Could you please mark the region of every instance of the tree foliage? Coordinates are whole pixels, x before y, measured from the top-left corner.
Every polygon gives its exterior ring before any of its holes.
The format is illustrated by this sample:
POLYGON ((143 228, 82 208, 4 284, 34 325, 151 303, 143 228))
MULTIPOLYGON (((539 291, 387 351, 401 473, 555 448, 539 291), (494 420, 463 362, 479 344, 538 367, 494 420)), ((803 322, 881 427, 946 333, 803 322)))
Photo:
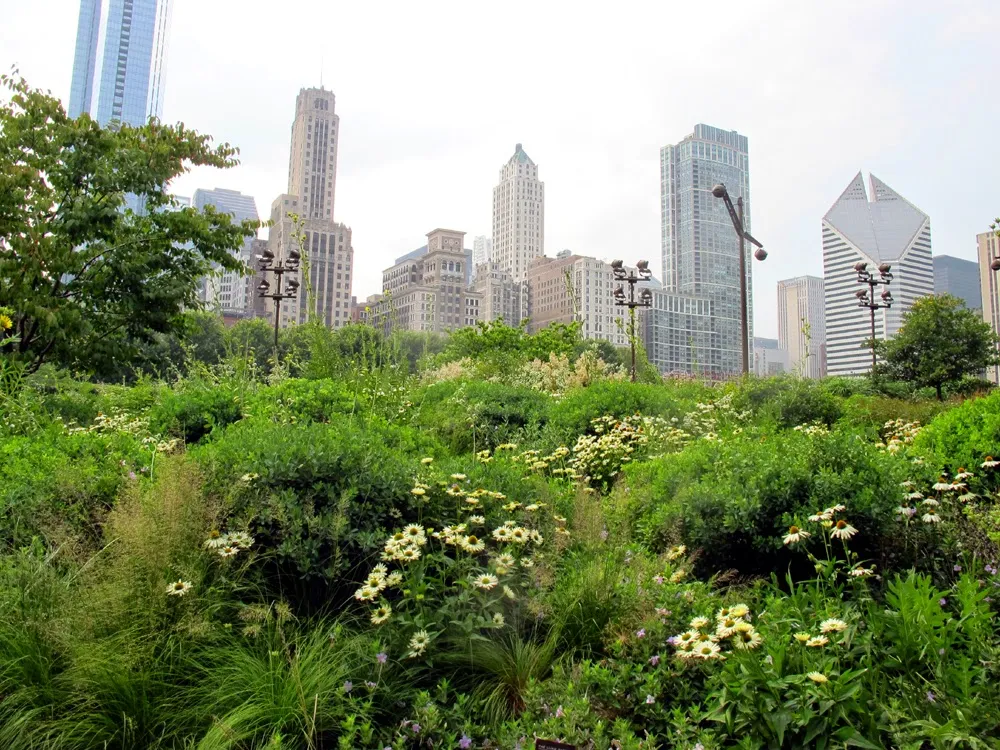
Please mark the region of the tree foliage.
POLYGON ((998 361, 997 336, 979 316, 967 309, 962 301, 950 295, 945 294, 925 297, 916 301, 904 318, 902 328, 892 340, 876 342, 884 362, 883 369, 894 379, 914 382, 921 386, 934 388, 940 400, 943 396, 943 386, 962 380, 966 376, 974 375, 998 361))
POLYGON ((0 76, 0 86, 9 94, 0 106, 0 305, 13 309, 13 332, 20 340, 5 354, 30 372, 47 360, 96 374, 116 361, 131 360, 140 345, 157 334, 176 330, 182 309, 197 307, 197 280, 215 267, 236 271, 243 266, 232 254, 260 225, 255 222, 234 223, 227 214, 178 207, 167 191, 170 181, 193 166, 232 167, 238 150, 227 144, 211 146, 211 138, 178 125, 164 126, 154 120, 142 127, 118 126, 103 128, 86 114, 71 120, 58 99, 29 85, 15 74, 0 76), (145 207, 134 212, 127 203, 145 207))

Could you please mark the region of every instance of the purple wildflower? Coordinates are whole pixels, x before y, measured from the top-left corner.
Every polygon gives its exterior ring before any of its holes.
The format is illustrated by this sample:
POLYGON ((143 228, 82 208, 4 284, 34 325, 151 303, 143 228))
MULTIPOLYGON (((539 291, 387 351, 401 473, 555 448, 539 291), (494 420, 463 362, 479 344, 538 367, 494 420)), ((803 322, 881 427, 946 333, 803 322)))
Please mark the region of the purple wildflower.
POLYGON ((636 632, 636 637, 639 638, 644 638, 646 634, 646 631, 643 627, 636 632))
POLYGON ((373 689, 377 687, 377 683, 370 681, 366 681, 366 685, 369 689, 373 689))
POLYGON ((656 575, 653 580, 656 584, 661 585, 663 584, 665 579, 662 575, 656 575))
POLYGON ((646 704, 651 704, 655 703, 655 697, 651 695, 647 695, 645 700, 646 704))
POLYGON ((945 654, 945 650, 944 648, 940 648, 938 652, 940 656, 943 656, 945 654))
POLYGON ((654 655, 649 659, 649 663, 653 666, 657 666, 660 660, 660 656, 658 655, 654 655))
POLYGON ((421 731, 421 727, 418 723, 414 723, 411 728, 414 733, 418 733, 421 731))
POLYGON ((379 664, 385 664, 387 661, 387 653, 381 652, 376 655, 376 658, 379 664))
POLYGON ((556 718, 561 718, 564 716, 564 712, 562 707, 560 704, 557 708, 557 709, 555 714, 556 718))
POLYGON ((473 741, 468 736, 463 733, 463 734, 459 742, 459 747, 463 749, 463 750, 471 747, 473 741))
POLYGON ((343 689, 345 693, 350 693, 353 689, 353 683, 349 680, 344 682, 343 689))
POLYGON ((961 572, 962 570, 962 566, 957 564, 953 566, 953 571, 956 572, 961 572))
POLYGON ((926 694, 926 698, 928 702, 933 703, 937 702, 936 701, 936 697, 934 693, 932 691, 928 690, 926 694))
POLYGON ((947 605, 947 599, 942 597, 938 602, 941 607, 943 607, 947 605))
POLYGON ((130 471, 129 474, 129 478, 130 480, 134 480, 136 479, 136 475, 134 471, 130 471))

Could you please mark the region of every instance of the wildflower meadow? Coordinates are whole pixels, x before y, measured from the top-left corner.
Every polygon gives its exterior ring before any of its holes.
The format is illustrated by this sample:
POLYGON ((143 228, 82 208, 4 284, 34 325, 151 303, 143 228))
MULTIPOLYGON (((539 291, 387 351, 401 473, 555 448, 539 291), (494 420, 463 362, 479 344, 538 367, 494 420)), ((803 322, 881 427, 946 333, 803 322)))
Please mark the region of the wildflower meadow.
POLYGON ((945 394, 865 379, 752 378, 719 383, 642 371, 638 383, 629 383, 620 353, 582 341, 573 327, 534 334, 493 324, 442 339, 390 337, 358 327, 335 332, 309 325, 283 335, 277 360, 265 334, 254 348, 230 331, 225 348, 209 360, 186 351, 182 365, 101 384, 48 367, 3 386, 0 445, 0 747, 9 749, 172 748, 399 750, 458 748, 529 750, 541 738, 592 750, 759 748, 1000 748, 1000 395, 976 384, 945 394))

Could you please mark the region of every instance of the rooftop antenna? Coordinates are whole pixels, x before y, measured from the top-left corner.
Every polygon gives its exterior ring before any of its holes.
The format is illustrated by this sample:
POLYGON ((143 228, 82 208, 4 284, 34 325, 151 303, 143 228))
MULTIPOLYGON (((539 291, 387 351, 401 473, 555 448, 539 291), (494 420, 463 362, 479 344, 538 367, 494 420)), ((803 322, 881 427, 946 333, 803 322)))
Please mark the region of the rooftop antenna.
POLYGON ((320 82, 320 86, 322 90, 323 88, 323 76, 324 60, 322 54, 321 55, 321 61, 320 82))

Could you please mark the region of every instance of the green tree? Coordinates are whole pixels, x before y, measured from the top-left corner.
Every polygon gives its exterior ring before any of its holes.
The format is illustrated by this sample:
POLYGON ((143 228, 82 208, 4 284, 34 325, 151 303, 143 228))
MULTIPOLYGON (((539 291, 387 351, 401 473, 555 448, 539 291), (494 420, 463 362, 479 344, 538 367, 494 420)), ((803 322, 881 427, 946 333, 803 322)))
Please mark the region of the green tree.
POLYGON ((0 107, 0 305, 13 309, 13 329, 20 341, 3 355, 30 373, 47 360, 95 374, 132 358, 138 349, 157 335, 183 327, 182 310, 197 308, 196 282, 215 265, 231 271, 243 268, 233 253, 260 226, 255 222, 233 223, 227 214, 178 207, 167 191, 170 181, 194 166, 209 165, 225 169, 236 164, 237 150, 227 144, 212 147, 210 137, 187 129, 183 125, 165 126, 153 121, 142 127, 116 126, 103 129, 86 114, 71 120, 56 97, 32 88, 16 74, 0 76, 0 86, 8 95, 0 107), (137 213, 125 206, 130 194, 145 210, 137 213))
POLYGON ((895 337, 887 341, 876 341, 877 350, 884 362, 882 368, 890 378, 914 382, 922 387, 934 387, 939 399, 943 399, 943 386, 960 381, 963 377, 976 374, 998 361, 997 336, 979 316, 965 307, 964 302, 950 295, 944 294, 925 297, 916 301, 903 320, 903 326, 895 337))

